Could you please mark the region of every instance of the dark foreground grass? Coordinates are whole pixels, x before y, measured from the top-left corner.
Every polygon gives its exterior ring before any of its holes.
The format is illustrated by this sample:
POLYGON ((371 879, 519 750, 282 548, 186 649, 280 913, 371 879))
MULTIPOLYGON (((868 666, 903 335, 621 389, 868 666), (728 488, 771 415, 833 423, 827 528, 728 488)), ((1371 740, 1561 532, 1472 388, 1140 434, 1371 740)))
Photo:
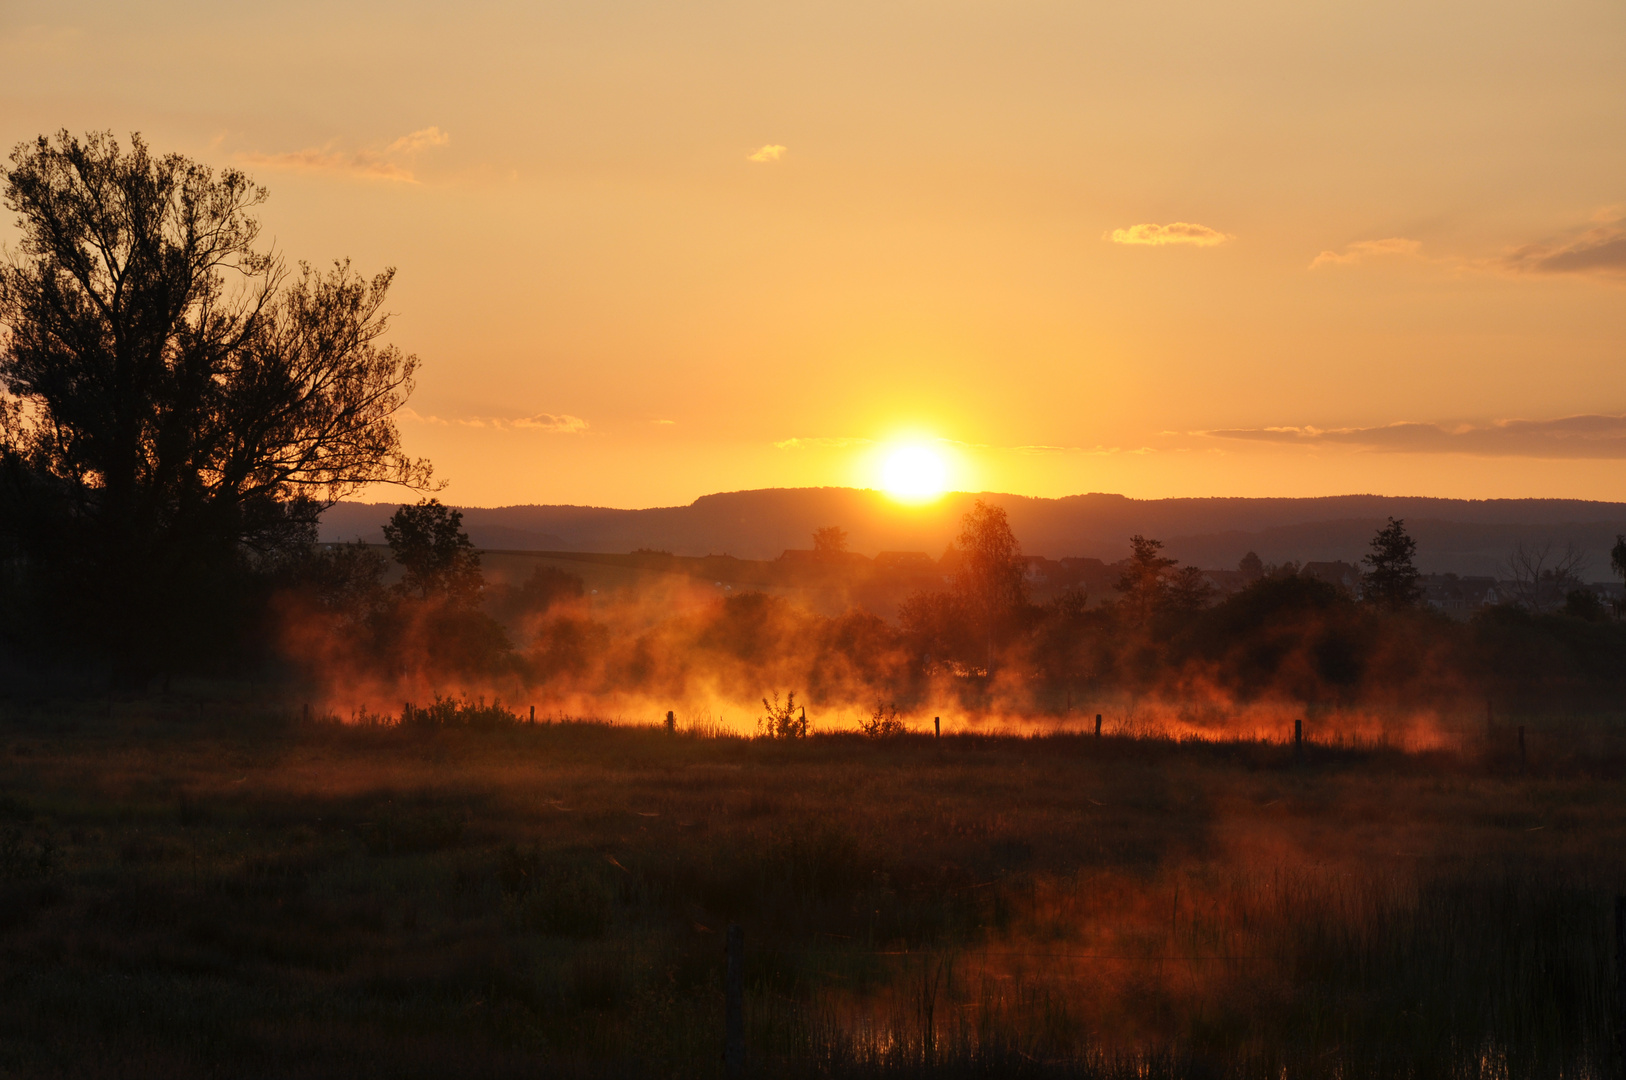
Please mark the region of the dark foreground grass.
POLYGON ((1626 885, 1626 796, 1610 762, 1570 753, 1551 762, 1323 749, 1297 764, 1287 747, 1078 738, 716 739, 591 724, 511 725, 495 714, 415 715, 400 727, 296 723, 269 706, 129 702, 113 710, 39 707, 7 713, 0 728, 0 1075, 144 1077, 720 1076, 722 928, 745 927, 751 1067, 754 1076, 1381 1077, 1601 1077, 1614 1072, 1611 898, 1626 885))

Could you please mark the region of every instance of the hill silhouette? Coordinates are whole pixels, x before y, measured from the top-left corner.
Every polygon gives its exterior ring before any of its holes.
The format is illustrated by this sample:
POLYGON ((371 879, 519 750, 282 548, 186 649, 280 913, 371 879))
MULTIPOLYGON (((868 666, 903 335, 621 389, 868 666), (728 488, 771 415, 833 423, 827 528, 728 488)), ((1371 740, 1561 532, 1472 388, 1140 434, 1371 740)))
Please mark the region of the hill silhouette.
MULTIPOLYGON (((1162 539, 1173 557, 1207 568, 1231 567, 1250 549, 1267 561, 1360 559, 1374 531, 1390 516, 1403 518, 1418 542, 1418 565, 1427 572, 1498 574, 1515 544, 1574 543, 1585 552, 1590 577, 1608 578, 1608 551, 1618 533, 1626 533, 1626 503, 1560 499, 1469 500, 1358 495, 1311 498, 1186 498, 1142 500, 1103 492, 1049 499, 998 493, 951 493, 926 506, 906 506, 875 490, 829 487, 740 491, 703 496, 686 506, 633 509, 554 505, 461 508, 470 537, 482 548, 616 553, 648 548, 684 555, 730 554, 741 558, 772 559, 788 549, 808 548, 813 529, 836 524, 848 531, 851 550, 871 556, 881 551, 922 551, 938 556, 958 533, 960 518, 978 497, 1003 508, 1026 553, 1051 557, 1082 556, 1114 561, 1128 555, 1128 536, 1137 533, 1162 539)), ((332 507, 322 519, 323 540, 382 540, 381 527, 397 504, 345 502, 332 507)))

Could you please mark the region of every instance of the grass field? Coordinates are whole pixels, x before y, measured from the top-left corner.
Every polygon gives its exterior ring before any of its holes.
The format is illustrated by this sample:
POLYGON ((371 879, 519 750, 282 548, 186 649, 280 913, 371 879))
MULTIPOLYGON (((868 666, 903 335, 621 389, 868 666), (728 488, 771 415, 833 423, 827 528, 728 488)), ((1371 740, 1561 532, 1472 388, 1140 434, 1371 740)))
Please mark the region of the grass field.
POLYGON ((588 723, 511 724, 484 713, 390 727, 304 722, 278 703, 148 701, 11 708, 0 725, 0 1076, 721 1076, 723 928, 745 928, 748 1042, 752 1076, 1603 1077, 1616 1071, 1611 902, 1626 886, 1626 793, 1612 757, 1531 753, 1311 749, 1300 762, 1285 745, 1085 737, 909 736, 880 742, 838 735, 774 742, 588 723))

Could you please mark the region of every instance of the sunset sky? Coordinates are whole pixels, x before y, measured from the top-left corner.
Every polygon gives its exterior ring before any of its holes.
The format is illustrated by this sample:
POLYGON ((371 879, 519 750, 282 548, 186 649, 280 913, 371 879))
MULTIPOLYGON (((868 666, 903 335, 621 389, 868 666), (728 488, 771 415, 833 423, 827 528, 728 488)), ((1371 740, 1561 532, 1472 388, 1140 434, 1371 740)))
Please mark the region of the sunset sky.
POLYGON ((953 488, 1035 494, 1568 496, 1626 500, 1626 8, 1618 0, 1088 3, 1027 0, 479 3, 0 3, 0 131, 7 145, 56 129, 141 131, 154 148, 245 169, 272 191, 261 220, 289 260, 349 257, 365 272, 396 265, 394 341, 424 361, 419 387, 401 426, 410 450, 433 458, 452 502, 659 505, 752 486, 877 485, 887 452, 907 442, 941 454, 953 488))

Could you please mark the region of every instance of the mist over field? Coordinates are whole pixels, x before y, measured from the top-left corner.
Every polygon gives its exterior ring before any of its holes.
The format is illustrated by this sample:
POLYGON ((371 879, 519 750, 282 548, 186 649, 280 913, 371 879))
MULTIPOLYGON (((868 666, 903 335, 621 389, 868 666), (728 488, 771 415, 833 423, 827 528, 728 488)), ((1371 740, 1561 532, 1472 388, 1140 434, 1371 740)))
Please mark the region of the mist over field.
POLYGON ((1614 1080, 1626 1074, 1626 255, 1626 14, 1620 5, 978 4, 687 4, 142 5, 16 0, 0 6, 9 149, 0 180, 0 1080, 425 1080, 554 1076, 566 1080, 1614 1080))

